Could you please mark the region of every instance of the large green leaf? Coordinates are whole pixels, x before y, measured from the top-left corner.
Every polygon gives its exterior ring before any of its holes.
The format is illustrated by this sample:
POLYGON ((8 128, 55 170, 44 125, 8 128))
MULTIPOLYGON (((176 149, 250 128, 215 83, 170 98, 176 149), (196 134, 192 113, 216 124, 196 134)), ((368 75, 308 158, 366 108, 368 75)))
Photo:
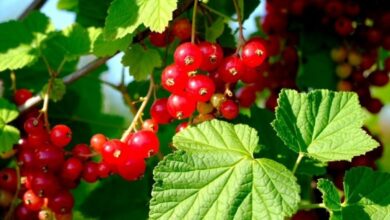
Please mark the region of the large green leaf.
POLYGON ((4 152, 9 151, 18 140, 20 135, 19 130, 12 126, 6 124, 16 119, 19 114, 15 105, 10 103, 6 99, 0 98, 0 153, 4 152))
POLYGON ((340 203, 341 199, 336 187, 334 185, 330 180, 324 179, 319 179, 317 184, 317 188, 321 191, 322 195, 323 202, 325 206, 329 211, 331 215, 331 219, 339 219, 341 214, 341 210, 342 208, 340 203))
POLYGON ((223 121, 213 120, 184 130, 174 136, 173 142, 178 151, 168 156, 155 168, 154 177, 156 182, 153 188, 150 206, 151 211, 149 217, 153 219, 185 219, 189 218, 202 219, 282 219, 293 214, 297 209, 297 204, 299 200, 299 187, 293 174, 282 165, 270 159, 253 159, 253 154, 257 147, 258 138, 256 130, 245 125, 233 125, 223 121))
POLYGON ((108 14, 105 25, 104 32, 105 37, 109 39, 117 39, 133 33, 142 23, 152 31, 163 32, 168 25, 169 21, 172 20, 172 14, 177 6, 177 0, 138 0, 134 1, 122 0, 114 0, 108 10, 108 14))
POLYGON ((41 42, 45 38, 47 33, 53 31, 53 27, 48 18, 44 15, 38 12, 33 12, 22 21, 11 21, 0 24, 0 72, 9 69, 13 70, 22 68, 35 62, 38 58, 40 54, 39 49, 41 42))
POLYGON ((104 25, 105 20, 107 16, 107 11, 112 1, 113 0, 101 0, 97 1, 85 0, 78 0, 78 8, 76 20, 77 22, 78 23, 85 27, 103 27, 104 25))
POLYGON ((93 54, 99 57, 110 56, 114 54, 118 51, 124 51, 131 42, 133 37, 132 35, 128 35, 120 39, 113 40, 109 40, 105 38, 101 28, 95 28, 91 27, 93 28, 88 28, 89 35, 92 44, 91 51, 93 54))
POLYGON ((321 189, 327 209, 331 212, 336 211, 333 219, 341 219, 346 220, 350 219, 369 220, 377 220, 390 219, 390 174, 384 172, 374 171, 366 167, 356 167, 347 172, 344 180, 345 200, 342 204, 336 204, 338 199, 339 203, 341 201, 335 196, 335 188, 331 182, 327 180, 327 187, 324 187, 324 183, 320 185, 321 189))
POLYGON ((122 64, 131 68, 129 70, 132 77, 133 75, 135 80, 145 80, 153 71, 156 67, 160 67, 162 65, 162 61, 160 56, 157 50, 149 48, 144 49, 140 44, 136 44, 131 46, 128 50, 126 50, 125 54, 122 59, 122 64))
POLYGON ((278 135, 290 149, 321 161, 351 160, 354 156, 361 155, 377 147, 378 143, 369 136, 365 131, 361 129, 365 117, 364 113, 359 104, 358 97, 355 93, 349 92, 334 92, 326 90, 317 90, 307 93, 299 93, 293 90, 282 90, 279 95, 278 104, 276 111, 276 118, 273 125, 278 135))

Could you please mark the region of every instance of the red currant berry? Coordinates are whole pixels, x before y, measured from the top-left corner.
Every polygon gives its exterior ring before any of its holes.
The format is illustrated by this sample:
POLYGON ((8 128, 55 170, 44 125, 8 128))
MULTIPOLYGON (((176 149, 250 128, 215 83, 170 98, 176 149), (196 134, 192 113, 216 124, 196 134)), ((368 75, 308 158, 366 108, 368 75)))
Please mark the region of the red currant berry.
POLYGON ((246 86, 241 88, 237 91, 236 96, 239 102, 241 107, 249 108, 255 101, 256 99, 256 88, 253 86, 246 86))
POLYGON ((34 117, 29 117, 24 123, 24 131, 25 129, 26 133, 33 134, 38 134, 42 132, 44 132, 44 125, 42 121, 34 117))
POLYGON ((18 179, 17 176, 15 169, 9 168, 5 168, 0 171, 0 188, 11 192, 15 192, 16 191, 18 179))
POLYGON ((27 190, 24 194, 23 197, 23 202, 26 207, 30 210, 35 211, 39 211, 42 207, 44 203, 44 199, 38 196, 31 190, 27 190))
POLYGON ((188 80, 188 74, 184 71, 177 65, 173 64, 171 64, 164 69, 161 76, 161 83, 164 88, 168 91, 172 93, 179 94, 183 93, 188 80))
POLYGON ((209 101, 212 95, 214 94, 215 90, 215 85, 212 79, 205 75, 195 75, 195 76, 189 78, 187 85, 186 90, 196 101, 205 102, 209 101))
POLYGON ((191 35, 191 30, 192 26, 189 20, 185 18, 181 18, 183 19, 178 19, 174 22, 172 26, 173 34, 182 41, 186 41, 186 40, 190 39, 191 35))
POLYGON ((72 194, 68 191, 61 191, 49 199, 48 207, 54 212, 59 214, 63 214, 70 213, 74 205, 74 199, 72 194))
POLYGON ((375 98, 371 98, 366 106, 367 110, 372 113, 375 114, 379 113, 383 106, 383 104, 380 99, 375 98))
POLYGON ((156 46, 157 47, 165 47, 170 44, 174 40, 174 36, 169 29, 166 29, 165 31, 161 33, 155 32, 151 32, 149 35, 149 39, 152 45, 156 46))
POLYGON ((72 149, 72 153, 74 157, 76 157, 81 160, 84 161, 89 159, 91 154, 91 150, 87 144, 78 144, 72 149))
POLYGON ((188 42, 182 44, 177 47, 174 53, 174 62, 179 66, 185 71, 193 71, 199 68, 202 62, 202 54, 200 50, 197 45, 193 44, 193 43, 188 42))
POLYGON ((32 175, 31 186, 31 188, 36 195, 40 197, 48 197, 52 196, 58 192, 60 191, 60 185, 57 179, 53 174, 37 172, 32 175))
POLYGON ((187 95, 181 95, 171 94, 168 99, 167 104, 167 108, 170 115, 178 119, 183 119, 187 118, 193 114, 193 113, 196 109, 196 101, 190 96, 186 94, 187 95))
POLYGON ((96 152, 101 153, 102 151, 103 146, 107 141, 107 137, 105 135, 101 134, 95 134, 95 136, 94 134, 90 140, 90 144, 91 146, 96 152))
POLYGON ((279 95, 275 94, 272 93, 268 98, 266 101, 265 106, 268 109, 272 111, 274 111, 274 109, 275 109, 277 105, 277 100, 278 96, 279 95))
POLYGON ((162 98, 161 99, 157 99, 152 105, 150 109, 150 114, 153 119, 159 124, 167 124, 171 122, 173 118, 172 117, 169 113, 167 107, 168 98, 162 98))
POLYGON ((159 142, 158 138, 154 132, 147 130, 142 130, 132 134, 127 143, 127 145, 131 148, 130 152, 133 152, 138 155, 141 155, 141 157, 146 158, 150 157, 156 154, 159 150, 159 142))
POLYGON ((198 44, 198 46, 202 54, 202 62, 200 68, 201 70, 208 71, 212 71, 218 68, 223 59, 223 51, 220 45, 207 42, 202 42, 198 44))
POLYGON ((238 81, 245 70, 245 67, 243 63, 238 57, 234 56, 229 56, 224 59, 219 68, 218 71, 222 80, 227 83, 233 83, 238 81))
POLYGON ((253 68, 261 65, 264 61, 267 56, 266 48, 262 41, 254 40, 247 42, 244 46, 242 50, 241 56, 242 60, 246 66, 251 67, 253 68))
POLYGON ((63 179, 74 180, 78 179, 80 176, 83 170, 83 165, 81 161, 77 158, 75 157, 71 157, 65 161, 62 167, 61 176, 63 179))
POLYGON ((248 84, 251 83, 255 83, 260 77, 259 78, 260 73, 255 68, 245 67, 245 70, 241 77, 241 81, 248 84))
POLYGON ((34 160, 36 164, 36 168, 37 166, 41 171, 48 172, 48 171, 52 172, 56 172, 60 170, 64 162, 64 152, 60 149, 55 147, 49 146, 51 147, 45 147, 36 151, 34 160))
POLYGON ((40 146, 45 145, 49 144, 50 137, 48 133, 45 131, 44 131, 37 134, 28 134, 27 139, 27 141, 31 147, 36 149, 42 147, 40 146))
POLYGON ((99 176, 98 169, 98 167, 97 163, 90 161, 89 161, 85 163, 84 168, 82 173, 82 177, 86 182, 91 183, 96 182, 99 176))
POLYGON ((153 119, 148 119, 144 121, 142 125, 142 129, 145 130, 150 130, 154 132, 155 133, 157 133, 159 127, 157 122, 153 119))
POLYGON ((21 203, 16 207, 15 212, 15 214, 16 220, 38 220, 38 212, 29 210, 23 203, 21 203))
POLYGON ((222 116, 227 119, 231 120, 237 117, 239 113, 239 108, 237 104, 233 101, 231 100, 227 100, 221 104, 220 109, 219 109, 222 116))
POLYGON ((369 75, 368 79, 370 83, 371 84, 375 86, 385 86, 389 81, 389 75, 384 71, 380 71, 378 70, 373 72, 369 75))
POLYGON ((50 133, 50 139, 53 144, 58 147, 64 147, 69 144, 72 138, 72 132, 70 128, 68 126, 59 124, 61 125, 55 125, 57 126, 53 127, 50 133))
POLYGON ((334 27, 336 32, 341 36, 346 36, 352 33, 354 29, 352 25, 352 21, 350 19, 343 17, 341 17, 336 20, 335 25, 334 27))
POLYGON ((35 153, 33 149, 25 148, 27 149, 23 149, 20 151, 19 152, 17 156, 18 165, 23 169, 31 169, 36 164, 35 159, 35 153))
POLYGON ((139 179, 144 173, 146 168, 146 164, 143 158, 139 155, 130 152, 126 154, 125 154, 121 160, 119 165, 118 166, 118 174, 124 179, 129 181, 133 181, 139 179))
POLYGON ((338 17, 342 14, 344 9, 343 5, 340 1, 334 0, 332 1, 328 1, 326 5, 325 4, 325 9, 328 16, 333 17, 333 18, 338 17))
POLYGON ((28 99, 32 97, 32 93, 29 90, 25 89, 19 89, 15 91, 13 99, 14 101, 17 105, 21 105, 25 103, 28 99))
POLYGON ((126 145, 126 144, 117 139, 113 139, 113 140, 108 141, 103 145, 102 154, 104 161, 105 161, 109 164, 116 164, 117 160, 123 152, 127 146, 126 145))
POLYGON ((189 126, 189 123, 187 122, 183 122, 181 123, 177 126, 175 132, 176 130, 176 134, 177 133, 183 130, 189 126))
POLYGON ((107 164, 107 163, 103 161, 97 164, 98 171, 98 174, 99 178, 106 178, 111 174, 111 170, 109 164, 107 164))

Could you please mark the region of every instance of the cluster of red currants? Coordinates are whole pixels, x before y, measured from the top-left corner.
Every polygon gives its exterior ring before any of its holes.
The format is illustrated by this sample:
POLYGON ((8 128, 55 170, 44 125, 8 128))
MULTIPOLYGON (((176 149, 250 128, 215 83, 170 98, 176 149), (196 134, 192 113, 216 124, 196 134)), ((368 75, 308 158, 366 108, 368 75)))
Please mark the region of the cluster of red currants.
MULTIPOLYGON (((2 206, 10 206, 14 194, 18 192, 18 196, 22 201, 16 208, 14 213, 15 219, 22 220, 45 219, 49 216, 55 215, 57 219, 71 219, 71 211, 74 205, 74 199, 70 190, 76 188, 81 180, 92 183, 102 178, 106 178, 112 174, 117 174, 126 180, 131 181, 137 180, 144 174, 146 167, 145 159, 156 154, 159 150, 159 141, 155 133, 148 128, 127 135, 123 142, 116 139, 108 140, 106 136, 99 134, 94 135, 90 141, 90 147, 86 144, 77 144, 69 151, 65 150, 72 138, 72 131, 68 126, 60 124, 48 131, 37 110, 34 117, 30 113, 23 126, 25 134, 15 147, 19 171, 11 168, 6 168, 0 171, 0 191, 3 195, 2 206), (96 156, 95 160, 91 159, 96 156)), ((22 104, 33 95, 26 89, 16 90, 14 100, 18 105, 22 104)))

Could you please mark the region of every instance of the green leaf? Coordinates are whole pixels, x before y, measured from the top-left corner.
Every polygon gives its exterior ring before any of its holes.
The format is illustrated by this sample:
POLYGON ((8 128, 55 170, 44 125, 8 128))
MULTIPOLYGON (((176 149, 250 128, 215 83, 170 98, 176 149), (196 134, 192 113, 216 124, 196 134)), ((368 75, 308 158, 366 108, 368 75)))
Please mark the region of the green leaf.
POLYGON ((206 40, 210 42, 216 42, 217 38, 218 38, 223 34, 225 25, 225 22, 223 18, 218 18, 210 27, 206 27, 206 40))
POLYGON ((342 160, 350 160, 355 156, 361 155, 377 147, 378 143, 369 136, 365 131, 361 129, 365 117, 364 113, 359 104, 358 97, 355 93, 349 92, 334 92, 326 90, 317 90, 307 93, 299 93, 293 90, 282 90, 279 95, 278 102, 278 106, 276 110, 276 118, 273 122, 273 126, 279 136, 289 148, 295 151, 324 162, 342 160))
POLYGON ((63 10, 73 11, 77 11, 78 5, 79 4, 78 0, 59 0, 57 4, 57 8, 63 10))
POLYGON ((78 11, 76 19, 77 23, 81 24, 84 27, 103 27, 107 16, 107 12, 112 0, 101 0, 97 1, 85 0, 78 0, 78 11))
MULTIPOLYGON (((75 24, 60 32, 54 34, 45 42, 45 46, 44 53, 47 58, 47 54, 54 50, 58 53, 63 56, 63 59, 68 60, 72 60, 76 59, 82 55, 87 54, 90 50, 91 40, 90 42, 88 31, 79 25, 75 24)), ((54 66, 51 63, 51 67, 55 69, 58 66, 54 66)))
POLYGON ((7 126, 1 118, 0 121, 0 151, 1 153, 6 152, 12 149, 14 144, 16 144, 18 141, 20 137, 20 133, 18 129, 12 126, 8 125, 7 126))
POLYGON ((122 0, 114 0, 111 4, 108 10, 108 15, 106 19, 104 30, 104 36, 109 39, 115 39, 122 38, 129 34, 133 33, 136 29, 142 22, 141 18, 141 14, 139 10, 139 4, 138 4, 141 0, 134 1, 122 0))
POLYGON ((13 145, 19 140, 20 135, 19 130, 12 126, 6 124, 14 120, 18 117, 19 113, 15 105, 10 103, 6 99, 0 98, 0 152, 6 152, 12 149, 13 145))
POLYGON ((115 40, 111 40, 105 39, 101 29, 99 28, 89 28, 88 30, 92 45, 91 49, 93 54, 99 57, 110 56, 114 54, 118 51, 124 51, 131 42, 133 37, 132 35, 128 35, 120 39, 115 40))
POLYGON ((16 106, 5 99, 4 98, 0 98, 0 119, 6 124, 16 119, 19 114, 19 113, 16 106))
MULTIPOLYGON (((61 100, 65 94, 66 92, 66 87, 62 79, 59 79, 57 78, 53 80, 52 85, 50 92, 49 97, 52 101, 57 102, 61 100)), ((43 97, 46 93, 48 88, 48 84, 47 84, 43 87, 41 95, 43 97)))
POLYGON ((344 180, 345 200, 341 205, 339 200, 339 204, 338 204, 334 185, 329 181, 321 180, 326 183, 326 187, 323 182, 321 185, 324 201, 329 212, 334 212, 335 214, 332 219, 340 219, 346 220, 350 219, 369 220, 381 220, 390 218, 390 173, 374 171, 366 167, 356 167, 346 172, 344 180))
POLYGON ((168 156, 158 164, 154 171, 155 182, 153 189, 149 215, 150 219, 185 219, 189 217, 200 219, 282 219, 295 213, 299 199, 299 187, 293 174, 282 165, 270 159, 254 159, 253 154, 257 147, 258 138, 256 130, 245 125, 233 125, 222 121, 212 120, 187 129, 175 135, 173 139, 174 146, 179 150, 168 156))
POLYGON ((341 209, 341 205, 340 203, 341 199, 336 187, 334 185, 330 180, 324 179, 319 179, 317 183, 317 187, 320 191, 322 194, 322 196, 323 202, 326 208, 332 211, 340 211, 341 209))
POLYGON ((168 25, 169 21, 172 20, 172 16, 173 12, 177 7, 177 0, 137 0, 140 4, 140 11, 139 15, 142 20, 143 24, 151 30, 157 32, 162 33, 168 25))
POLYGON ((47 36, 45 35, 54 29, 48 18, 44 15, 38 12, 33 12, 22 21, 11 21, 0 24, 0 72, 8 69, 12 70, 19 69, 32 64, 37 60, 40 54, 39 49, 41 42, 47 36))
POLYGON ((138 81, 147 79, 148 75, 153 72, 154 68, 162 66, 162 61, 160 56, 157 50, 149 48, 144 49, 141 45, 137 44, 132 46, 127 50, 126 50, 125 54, 122 58, 122 64, 130 67, 129 71, 132 76, 134 76, 134 79, 138 81))

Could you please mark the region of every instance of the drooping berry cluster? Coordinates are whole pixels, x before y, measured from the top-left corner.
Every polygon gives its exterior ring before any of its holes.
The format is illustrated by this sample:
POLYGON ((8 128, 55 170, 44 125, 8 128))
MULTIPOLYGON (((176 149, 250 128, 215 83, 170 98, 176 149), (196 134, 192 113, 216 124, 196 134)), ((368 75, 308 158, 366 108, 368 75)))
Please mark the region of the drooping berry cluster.
MULTIPOLYGON (((30 112, 23 125, 24 134, 19 142, 15 147, 19 171, 18 175, 16 169, 6 168, 0 171, 0 191, 4 199, 3 207, 9 206, 17 189, 19 183, 18 197, 23 201, 16 207, 14 215, 16 220, 32 220, 55 215, 56 219, 72 219, 71 211, 74 205, 74 198, 70 191, 78 186, 81 180, 92 183, 102 178, 106 178, 113 174, 117 174, 126 180, 131 181, 137 180, 144 174, 146 167, 145 159, 156 154, 159 150, 159 140, 145 120, 145 129, 132 133, 123 141, 116 139, 108 140, 106 136, 99 134, 94 135, 90 140, 90 145, 84 144, 78 144, 69 150, 68 146, 72 139, 72 130, 67 126, 61 124, 54 126, 49 132, 45 126, 40 114, 37 110, 35 113, 30 112)), ((14 94, 18 104, 23 104, 26 99, 25 90, 19 90, 14 94), (23 94, 22 99, 18 94, 23 94)))
MULTIPOLYGON (((238 52, 225 57, 223 50, 217 43, 203 42, 196 44, 188 42, 183 43, 177 47, 174 53, 174 63, 166 67, 163 71, 161 77, 161 81, 162 87, 171 93, 170 97, 156 100, 151 107, 150 112, 153 119, 157 124, 165 124, 170 122, 174 119, 185 119, 191 117, 197 109, 198 114, 193 118, 192 123, 197 123, 215 118, 221 116, 229 120, 236 118, 239 112, 239 106, 230 90, 240 79, 245 83, 251 83, 252 78, 257 78, 255 68, 257 68, 263 63, 267 56, 267 52, 262 40, 258 38, 254 38, 245 43, 242 48, 238 52)), ((180 127, 185 127, 183 123, 180 127)))

